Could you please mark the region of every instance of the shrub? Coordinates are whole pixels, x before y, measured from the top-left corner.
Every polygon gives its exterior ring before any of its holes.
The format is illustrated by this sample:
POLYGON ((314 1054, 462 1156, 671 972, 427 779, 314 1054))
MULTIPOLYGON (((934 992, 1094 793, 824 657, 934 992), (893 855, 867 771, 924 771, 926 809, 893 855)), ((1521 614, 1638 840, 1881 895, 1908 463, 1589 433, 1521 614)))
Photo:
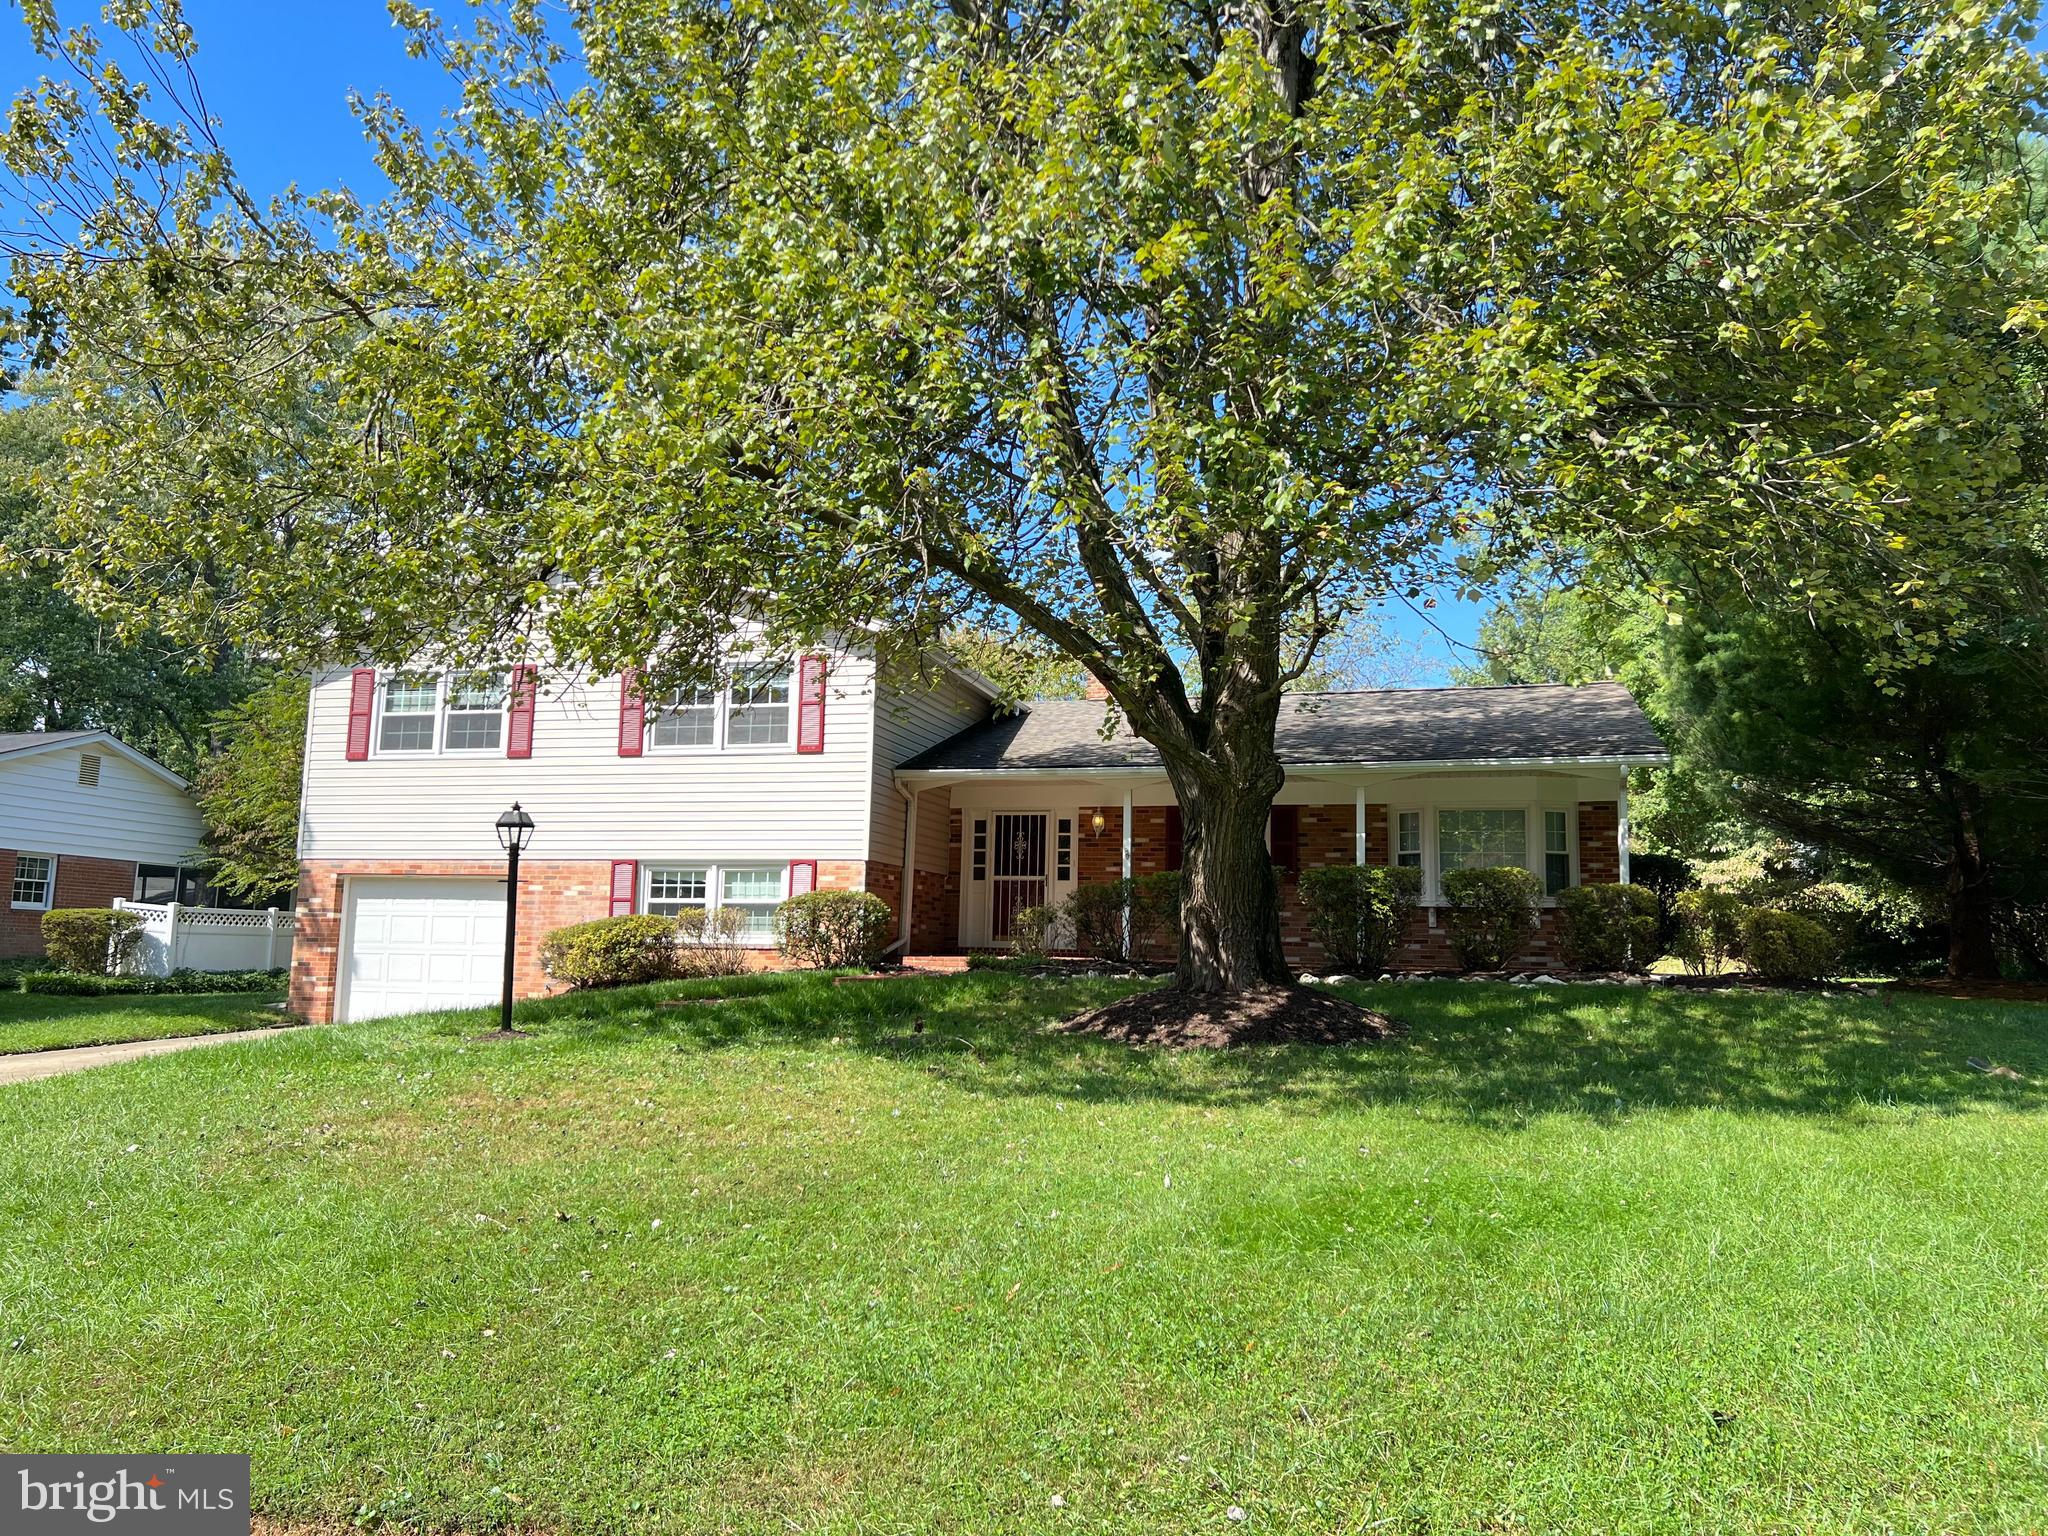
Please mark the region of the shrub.
POLYGON ((140 975, 96 975, 49 971, 33 971, 20 976, 19 991, 39 995, 58 996, 168 995, 222 993, 276 993, 286 989, 288 973, 284 969, 234 972, 206 972, 184 969, 163 977, 140 975))
POLYGON ((1694 872, 1687 861, 1675 855, 1639 852, 1631 858, 1630 882, 1654 892, 1658 907, 1657 954, 1673 953, 1678 942, 1682 924, 1677 907, 1678 897, 1696 884, 1694 872))
POLYGON ((677 955, 678 931, 674 919, 650 915, 622 915, 565 927, 547 934, 540 949, 543 968, 551 978, 577 988, 600 988, 669 979, 679 974, 677 955))
POLYGON ((1774 981, 1817 981, 1833 971, 1841 949, 1836 934, 1820 921, 1799 914, 1761 908, 1747 913, 1741 924, 1742 956, 1759 975, 1774 981))
POLYGON ((47 960, 55 970, 86 975, 116 975, 131 958, 140 942, 141 917, 131 911, 108 909, 56 909, 43 913, 41 924, 47 960))
POLYGON ((822 890, 791 898, 780 905, 776 913, 777 944, 786 958, 800 966, 824 969, 854 968, 871 969, 878 965, 892 938, 893 912, 887 902, 872 892, 822 890))
POLYGON ((1580 970, 1643 970, 1659 953, 1659 902, 1655 892, 1635 884, 1596 883, 1566 887, 1558 893, 1560 952, 1568 964, 1580 970))
POLYGON ((1060 914, 1071 929, 1076 947, 1092 958, 1118 964, 1178 943, 1183 885, 1179 871, 1166 871, 1127 880, 1117 880, 1079 886, 1063 904, 1060 914), (1129 910, 1128 943, 1125 916, 1129 910))
POLYGON ((1421 889, 1420 868, 1346 865, 1306 868, 1299 877, 1298 889, 1312 932, 1336 970, 1351 972, 1377 972, 1385 968, 1404 931, 1421 889))
POLYGON ((1542 886, 1535 875, 1522 867, 1447 870, 1443 877, 1443 890, 1451 905, 1448 914, 1449 942, 1461 970, 1501 970, 1527 944, 1542 886))
POLYGON ((1012 949, 1017 956, 1029 959, 1043 959, 1053 946, 1055 931, 1061 918, 1057 905, 1041 904, 1018 909, 1011 917, 1010 934, 1012 949))
POLYGON ((1740 951, 1744 906, 1734 893, 1721 889, 1703 888, 1680 893, 1675 902, 1680 925, 1673 951, 1693 976, 1718 975, 1740 951))
POLYGON ((688 979, 739 975, 749 970, 748 947, 745 942, 746 916, 742 911, 722 909, 714 913, 701 908, 688 908, 676 915, 677 943, 677 974, 688 979))

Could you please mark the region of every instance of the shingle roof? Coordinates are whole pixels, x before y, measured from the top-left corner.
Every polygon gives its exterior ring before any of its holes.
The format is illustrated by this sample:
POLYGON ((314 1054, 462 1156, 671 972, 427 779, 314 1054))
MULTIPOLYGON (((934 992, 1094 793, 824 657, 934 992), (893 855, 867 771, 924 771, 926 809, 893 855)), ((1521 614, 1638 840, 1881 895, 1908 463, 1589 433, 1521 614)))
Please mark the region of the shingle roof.
MULTIPOLYGON (((1663 756, 1667 750, 1626 688, 1613 682, 1580 686, 1550 685, 1289 694, 1282 702, 1275 735, 1283 764, 1387 764, 1663 756)), ((1159 769, 1158 751, 1122 724, 1108 741, 1102 735, 1107 706, 1095 700, 1036 701, 1019 711, 973 725, 902 764, 903 770, 972 771, 1159 769)))
POLYGON ((0 755, 32 747, 40 747, 71 739, 88 737, 101 734, 90 730, 0 733, 0 755))

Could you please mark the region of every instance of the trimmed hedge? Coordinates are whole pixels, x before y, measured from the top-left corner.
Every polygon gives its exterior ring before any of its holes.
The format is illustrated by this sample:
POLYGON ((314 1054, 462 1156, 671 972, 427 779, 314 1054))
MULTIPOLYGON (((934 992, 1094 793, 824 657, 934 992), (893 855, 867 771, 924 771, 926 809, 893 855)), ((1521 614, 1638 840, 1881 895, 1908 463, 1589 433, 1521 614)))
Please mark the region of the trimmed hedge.
POLYGON ((1596 883, 1565 887, 1558 894, 1558 932, 1561 957, 1572 967, 1579 970, 1638 971, 1646 969, 1659 953, 1659 900, 1654 890, 1635 884, 1596 883))
POLYGON ((821 890, 790 898, 776 909, 775 920, 778 947, 794 964, 815 969, 875 969, 891 942, 895 916, 887 901, 872 892, 821 890))
POLYGON ((37 995, 82 997, 136 995, 241 994, 283 992, 288 985, 288 972, 282 968, 268 971, 208 972, 184 969, 163 977, 138 975, 98 975, 59 971, 32 971, 20 977, 19 991, 37 995))
POLYGON ((1774 981, 1818 981, 1832 973, 1840 957, 1839 937, 1823 923, 1796 913, 1762 909, 1747 913, 1741 924, 1742 956, 1757 974, 1774 981))
POLYGON ((1468 970, 1502 970, 1528 944, 1542 888, 1536 875, 1518 866, 1447 870, 1442 877, 1443 892, 1451 904, 1447 917, 1450 946, 1461 969, 1468 970))
POLYGON ((673 919, 654 915, 620 915, 553 930, 545 938, 539 951, 543 968, 551 978, 579 989, 610 987, 670 979, 679 974, 677 925, 673 919))
POLYGON ((1337 865, 1304 869, 1298 879, 1298 893, 1307 913, 1311 932, 1323 948, 1331 967, 1340 972, 1378 972, 1385 968, 1402 936, 1420 893, 1422 871, 1416 867, 1337 865))
POLYGON ((54 971, 93 976, 116 975, 132 957, 140 941, 141 917, 132 912, 110 908, 54 909, 43 913, 40 924, 47 960, 54 971))

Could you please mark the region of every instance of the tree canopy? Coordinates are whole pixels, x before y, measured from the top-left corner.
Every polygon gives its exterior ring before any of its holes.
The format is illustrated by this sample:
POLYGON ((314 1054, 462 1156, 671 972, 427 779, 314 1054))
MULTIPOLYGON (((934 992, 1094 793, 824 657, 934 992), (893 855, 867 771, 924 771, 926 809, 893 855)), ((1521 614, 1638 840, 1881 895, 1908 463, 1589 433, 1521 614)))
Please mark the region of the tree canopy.
POLYGON ((1427 581, 1451 537, 1478 551, 1464 576, 1556 546, 1644 580, 1695 567, 1847 628, 1883 628, 1903 658, 1939 641, 1983 576, 2016 448, 1998 397, 2048 311, 2041 270, 2024 255, 2026 173, 2017 149, 2042 95, 2024 8, 1971 2, 1721 6, 1544 0, 1517 5, 1057 0, 990 9, 973 0, 591 0, 563 39, 523 0, 457 34, 404 0, 393 11, 461 83, 462 110, 431 134, 381 97, 362 109, 394 194, 370 207, 341 192, 259 207, 241 187, 189 87, 194 41, 171 0, 137 8, 138 74, 35 0, 27 19, 61 75, 15 105, 4 162, 55 224, 17 249, 25 344, 53 368, 80 414, 69 545, 76 589, 117 614, 156 590, 177 634, 234 626, 294 654, 504 656, 537 638, 571 661, 701 671, 742 619, 792 642, 859 621, 908 646, 963 624, 1024 628, 1091 670, 1165 761, 1188 821, 1183 979, 1212 988, 1284 977, 1262 828, 1282 773, 1271 745, 1280 692, 1365 602, 1427 581))

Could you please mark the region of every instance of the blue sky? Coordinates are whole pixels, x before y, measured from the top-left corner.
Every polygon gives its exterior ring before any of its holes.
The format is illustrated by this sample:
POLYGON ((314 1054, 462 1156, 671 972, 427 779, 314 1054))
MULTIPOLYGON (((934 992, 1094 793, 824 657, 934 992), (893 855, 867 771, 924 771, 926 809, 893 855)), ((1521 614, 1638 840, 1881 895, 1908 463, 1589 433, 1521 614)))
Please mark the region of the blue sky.
MULTIPOLYGON (((432 117, 452 96, 434 64, 406 57, 403 34, 392 25, 382 0, 185 0, 186 13, 199 39, 198 68, 203 89, 243 180, 263 199, 295 182, 305 191, 342 184, 371 197, 383 186, 347 104, 351 89, 368 96, 382 90, 419 116, 432 117)), ((1384 626, 1405 653, 1398 669, 1404 682, 1445 682, 1444 669, 1459 656, 1444 634, 1469 645, 1484 608, 1445 595, 1427 617, 1398 603, 1384 612, 1384 626)), ((44 71, 44 63, 29 48, 14 5, 0 19, 0 76, 10 97, 44 71)), ((60 14, 68 24, 97 20, 98 0, 60 0, 60 14)), ((460 0, 448 0, 447 13, 460 11, 460 0)))

